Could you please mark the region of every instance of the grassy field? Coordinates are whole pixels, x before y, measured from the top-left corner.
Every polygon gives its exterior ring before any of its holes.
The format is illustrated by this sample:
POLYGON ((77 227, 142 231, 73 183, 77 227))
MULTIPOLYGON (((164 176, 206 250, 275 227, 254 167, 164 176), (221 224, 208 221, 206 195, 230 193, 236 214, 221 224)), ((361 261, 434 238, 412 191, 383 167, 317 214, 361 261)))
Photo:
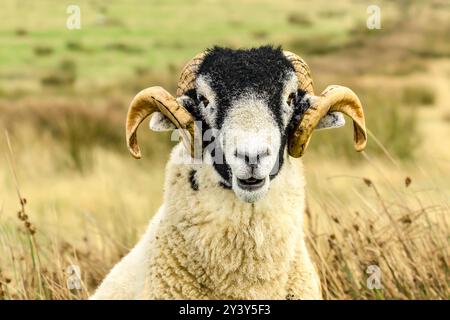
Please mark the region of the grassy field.
POLYGON ((162 85, 174 92, 181 66, 196 53, 215 44, 237 47, 247 47, 270 43, 280 45, 301 55, 310 64, 317 93, 333 83, 349 86, 359 95, 363 103, 370 132, 368 149, 362 154, 354 153, 351 144, 351 127, 315 133, 304 160, 307 180, 307 231, 310 249, 322 279, 324 297, 330 299, 450 299, 449 241, 450 237, 450 45, 450 6, 447 1, 380 1, 382 30, 367 30, 366 25, 368 2, 344 1, 332 5, 326 0, 311 2, 290 0, 274 1, 208 1, 154 0, 145 5, 140 1, 75 1, 81 8, 81 30, 68 30, 66 26, 68 1, 21 1, 5 0, 0 16, 0 299, 82 299, 88 296, 107 272, 136 242, 162 201, 163 169, 171 147, 168 136, 141 131, 144 160, 136 161, 127 154, 122 131, 128 103, 138 90, 151 85, 162 85), (366 285, 368 265, 378 265, 382 273, 382 290, 369 290, 366 285), (68 269, 72 265, 80 266, 83 287, 80 291, 67 289, 68 269))

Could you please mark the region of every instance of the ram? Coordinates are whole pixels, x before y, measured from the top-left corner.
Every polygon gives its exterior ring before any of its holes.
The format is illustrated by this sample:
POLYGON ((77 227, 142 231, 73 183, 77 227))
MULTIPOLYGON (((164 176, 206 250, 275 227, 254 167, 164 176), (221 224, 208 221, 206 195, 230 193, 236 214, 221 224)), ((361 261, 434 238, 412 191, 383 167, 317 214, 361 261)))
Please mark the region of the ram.
POLYGON ((114 267, 91 298, 98 299, 321 299, 320 281, 306 248, 303 226, 305 184, 300 157, 304 153, 314 129, 341 126, 344 113, 353 119, 355 149, 362 151, 367 140, 363 111, 359 99, 350 89, 340 86, 330 86, 318 96, 314 95, 309 68, 301 58, 290 52, 268 46, 237 50, 215 47, 197 55, 183 69, 178 85, 177 99, 160 87, 151 87, 140 92, 130 104, 126 124, 126 134, 129 150, 136 159, 141 157, 136 134, 139 124, 151 114, 150 128, 157 131, 177 129, 184 142, 175 146, 167 163, 163 204, 151 221, 147 231, 135 248, 114 267))

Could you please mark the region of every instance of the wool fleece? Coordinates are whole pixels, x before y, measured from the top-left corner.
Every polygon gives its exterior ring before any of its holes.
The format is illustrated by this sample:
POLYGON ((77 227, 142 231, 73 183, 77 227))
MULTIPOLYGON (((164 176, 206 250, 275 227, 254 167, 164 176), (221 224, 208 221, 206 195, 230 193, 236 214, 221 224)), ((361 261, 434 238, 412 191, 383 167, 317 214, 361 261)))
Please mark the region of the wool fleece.
POLYGON ((273 180, 267 195, 257 203, 247 203, 238 199, 235 194, 217 183, 217 174, 212 166, 200 164, 185 165, 189 160, 182 145, 178 144, 173 150, 166 168, 164 204, 151 220, 147 230, 137 245, 112 269, 91 299, 321 299, 320 282, 307 251, 303 231, 304 193, 305 184, 300 160, 288 157, 277 178, 273 180), (191 187, 194 178, 196 188, 191 187))

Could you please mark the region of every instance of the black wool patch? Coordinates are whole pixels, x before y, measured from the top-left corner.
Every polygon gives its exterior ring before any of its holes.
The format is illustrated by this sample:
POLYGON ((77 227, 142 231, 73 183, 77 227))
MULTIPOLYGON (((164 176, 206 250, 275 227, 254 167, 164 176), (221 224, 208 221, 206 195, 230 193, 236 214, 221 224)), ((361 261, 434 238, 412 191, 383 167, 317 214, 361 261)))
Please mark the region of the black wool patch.
POLYGON ((214 47, 208 50, 204 59, 198 70, 198 75, 204 75, 211 79, 211 85, 218 99, 217 104, 218 105, 217 116, 215 126, 220 129, 233 100, 241 97, 244 93, 248 92, 263 97, 268 101, 268 105, 279 125, 282 123, 282 111, 280 107, 280 101, 284 82, 290 72, 294 72, 294 68, 284 55, 281 47, 264 46, 257 48, 232 50, 228 48, 214 47))
POLYGON ((219 182, 219 186, 220 186, 225 189, 230 190, 231 188, 232 187, 228 185, 223 182, 219 182))
POLYGON ((199 190, 199 186, 196 179, 196 170, 191 170, 189 174, 188 180, 189 180, 191 188, 195 191, 197 191, 199 190))

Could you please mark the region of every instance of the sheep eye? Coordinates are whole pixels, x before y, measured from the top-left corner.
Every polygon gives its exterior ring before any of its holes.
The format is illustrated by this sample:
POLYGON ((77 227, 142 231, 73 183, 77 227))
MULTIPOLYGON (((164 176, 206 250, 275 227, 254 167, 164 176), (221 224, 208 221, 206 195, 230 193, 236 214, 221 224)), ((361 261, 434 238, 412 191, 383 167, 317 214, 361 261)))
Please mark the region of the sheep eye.
POLYGON ((207 107, 209 103, 208 99, 202 95, 199 95, 198 100, 199 98, 199 101, 203 103, 204 107, 207 107))
POLYGON ((287 102, 288 105, 291 105, 294 100, 296 96, 296 95, 295 93, 291 93, 288 97, 287 102))

